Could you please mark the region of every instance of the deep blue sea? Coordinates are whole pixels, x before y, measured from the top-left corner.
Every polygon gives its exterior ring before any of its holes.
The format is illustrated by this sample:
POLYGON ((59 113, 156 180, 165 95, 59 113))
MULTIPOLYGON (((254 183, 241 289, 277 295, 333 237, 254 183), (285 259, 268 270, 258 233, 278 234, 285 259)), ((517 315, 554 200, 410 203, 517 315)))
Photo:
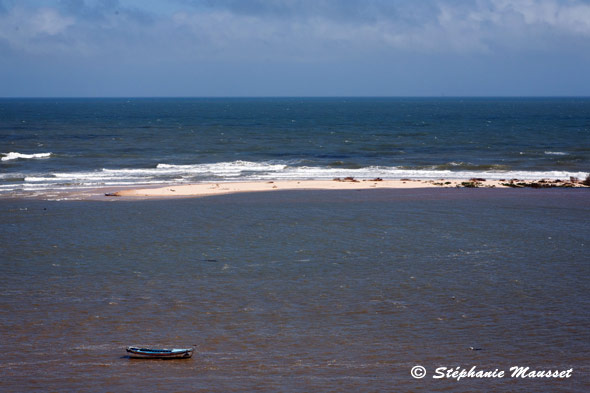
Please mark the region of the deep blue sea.
POLYGON ((527 179, 585 177, 590 170, 590 98, 213 98, 196 98, 106 99, 0 99, 0 194, 54 189, 143 184, 284 179, 327 179, 342 177, 399 179, 403 178, 426 179, 483 177, 492 179, 513 178, 527 179))

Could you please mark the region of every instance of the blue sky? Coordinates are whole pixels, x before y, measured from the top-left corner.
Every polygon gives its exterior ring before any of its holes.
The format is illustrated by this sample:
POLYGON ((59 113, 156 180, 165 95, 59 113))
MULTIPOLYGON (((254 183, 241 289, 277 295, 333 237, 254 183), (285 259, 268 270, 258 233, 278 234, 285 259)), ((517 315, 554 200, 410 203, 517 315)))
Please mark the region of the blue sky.
POLYGON ((0 0, 0 96, 339 96, 497 96, 590 95, 590 0, 266 0, 0 0))

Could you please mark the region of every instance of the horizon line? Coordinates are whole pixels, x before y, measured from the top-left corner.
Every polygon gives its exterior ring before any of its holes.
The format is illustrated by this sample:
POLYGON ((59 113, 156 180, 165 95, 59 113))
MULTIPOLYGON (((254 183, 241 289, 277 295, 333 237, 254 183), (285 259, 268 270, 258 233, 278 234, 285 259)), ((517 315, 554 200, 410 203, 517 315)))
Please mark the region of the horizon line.
POLYGON ((590 95, 251 95, 253 96, 244 95, 210 96, 202 95, 189 96, 191 95, 165 96, 160 96, 156 95, 152 96, 147 95, 135 96, 120 96, 116 95, 110 96, 107 95, 103 96, 0 96, 0 99, 237 99, 241 98, 256 99, 281 98, 316 98, 320 99, 325 98, 397 98, 395 99, 403 98, 407 99, 412 98, 487 98, 590 98, 590 95))

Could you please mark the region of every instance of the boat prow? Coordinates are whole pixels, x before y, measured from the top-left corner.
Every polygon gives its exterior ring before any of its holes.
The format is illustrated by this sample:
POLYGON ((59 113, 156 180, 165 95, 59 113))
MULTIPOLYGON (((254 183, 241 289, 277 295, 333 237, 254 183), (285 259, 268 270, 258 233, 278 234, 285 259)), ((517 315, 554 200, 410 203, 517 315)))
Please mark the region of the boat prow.
POLYGON ((142 348, 129 346, 126 350, 130 358, 145 359, 186 359, 191 357, 195 348, 184 348, 162 349, 142 348))

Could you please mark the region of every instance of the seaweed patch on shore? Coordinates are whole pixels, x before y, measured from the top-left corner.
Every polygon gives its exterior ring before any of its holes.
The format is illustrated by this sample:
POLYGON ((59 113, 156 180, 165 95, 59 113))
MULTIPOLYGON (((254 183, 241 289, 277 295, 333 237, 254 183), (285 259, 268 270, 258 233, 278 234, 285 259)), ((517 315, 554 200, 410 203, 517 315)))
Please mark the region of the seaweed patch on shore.
POLYGON ((523 188, 527 187, 532 188, 583 188, 590 187, 590 175, 588 175, 585 180, 582 181, 575 177, 572 177, 568 180, 560 180, 562 179, 550 180, 543 179, 536 181, 525 181, 516 179, 512 179, 508 182, 500 183, 504 186, 512 188, 523 188))
POLYGON ((461 184, 456 186, 458 187, 471 188, 478 188, 482 187, 491 188, 495 188, 495 185, 490 185, 484 184, 487 180, 483 178, 473 178, 468 181, 461 182, 461 184))

